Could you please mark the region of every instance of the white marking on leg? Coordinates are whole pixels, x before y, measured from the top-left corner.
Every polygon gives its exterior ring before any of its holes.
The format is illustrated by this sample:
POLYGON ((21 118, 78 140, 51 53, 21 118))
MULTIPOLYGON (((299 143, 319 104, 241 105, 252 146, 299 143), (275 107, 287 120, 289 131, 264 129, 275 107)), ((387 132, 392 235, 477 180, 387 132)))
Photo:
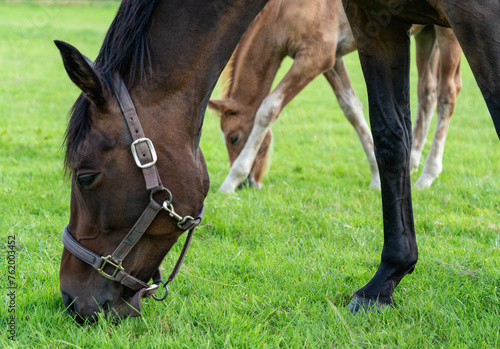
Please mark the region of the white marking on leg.
POLYGON ((276 90, 264 99, 256 114, 254 125, 247 141, 242 151, 238 156, 231 167, 230 172, 219 189, 220 192, 229 193, 233 193, 240 183, 246 179, 250 172, 253 164, 267 132, 270 128, 272 124, 276 119, 280 111, 283 100, 283 95, 276 90))
POLYGON ((357 133, 368 160, 371 173, 371 179, 370 188, 380 189, 380 178, 374 150, 373 138, 365 118, 364 115, 362 105, 354 91, 345 90, 341 94, 340 91, 336 91, 339 104, 345 115, 354 128, 357 133))
POLYGON ((421 79, 427 78, 426 82, 421 80, 421 84, 426 84, 426 87, 419 87, 423 90, 419 93, 418 109, 413 130, 413 145, 411 150, 410 165, 410 171, 413 172, 418 170, 422 153, 436 105, 437 101, 436 83, 434 77, 421 77, 421 79))
POLYGON ((424 189, 430 187, 435 179, 438 177, 442 170, 442 162, 445 143, 452 112, 453 112, 454 106, 448 99, 444 98, 440 103, 440 113, 437 126, 430 153, 426 160, 423 171, 415 186, 419 189, 424 189))

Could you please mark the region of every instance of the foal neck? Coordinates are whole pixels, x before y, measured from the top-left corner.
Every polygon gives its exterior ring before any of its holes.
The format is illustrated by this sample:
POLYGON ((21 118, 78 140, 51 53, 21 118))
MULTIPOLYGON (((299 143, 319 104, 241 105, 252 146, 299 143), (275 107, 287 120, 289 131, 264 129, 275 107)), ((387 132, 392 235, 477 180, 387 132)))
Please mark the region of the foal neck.
POLYGON ((269 94, 274 78, 283 58, 285 57, 285 52, 277 42, 279 41, 276 37, 276 31, 272 26, 274 22, 269 17, 274 15, 275 6, 276 2, 270 2, 259 15, 248 29, 239 44, 231 59, 228 68, 228 77, 229 83, 224 97, 227 99, 236 99, 238 102, 258 108, 265 97, 269 94))

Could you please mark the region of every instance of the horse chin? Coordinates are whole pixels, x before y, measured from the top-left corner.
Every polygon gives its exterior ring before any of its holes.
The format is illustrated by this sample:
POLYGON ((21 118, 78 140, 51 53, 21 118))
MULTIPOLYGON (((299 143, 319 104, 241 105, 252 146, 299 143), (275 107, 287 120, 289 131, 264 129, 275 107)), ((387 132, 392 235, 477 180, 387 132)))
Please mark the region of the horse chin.
POLYGON ((141 299, 139 295, 139 298, 134 297, 128 300, 123 300, 121 299, 119 303, 112 308, 106 313, 106 317, 110 317, 115 320, 122 319, 129 316, 132 317, 136 317, 142 315, 141 304, 141 299))

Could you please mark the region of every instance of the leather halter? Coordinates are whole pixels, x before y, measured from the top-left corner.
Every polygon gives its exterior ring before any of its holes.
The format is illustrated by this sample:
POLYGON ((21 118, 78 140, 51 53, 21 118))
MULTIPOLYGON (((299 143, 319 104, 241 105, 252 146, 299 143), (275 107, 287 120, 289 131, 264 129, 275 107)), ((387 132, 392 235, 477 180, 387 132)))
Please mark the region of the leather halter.
POLYGON ((168 294, 167 284, 171 282, 178 273, 189 246, 194 229, 201 221, 203 216, 204 205, 195 217, 188 216, 182 217, 175 212, 172 203, 172 193, 162 185, 156 165, 157 157, 152 141, 145 137, 138 115, 125 83, 119 74, 115 74, 113 81, 115 94, 133 140, 131 147, 132 153, 137 166, 142 169, 147 189, 150 193, 150 202, 133 227, 112 254, 106 257, 98 255, 80 244, 73 237, 66 226, 63 233, 62 240, 64 245, 67 250, 81 260, 90 265, 104 277, 120 283, 136 292, 131 302, 132 307, 135 311, 131 316, 137 316, 141 314, 140 307, 140 299, 151 296, 158 301, 165 299, 168 294), (159 268, 153 276, 153 283, 149 285, 126 272, 121 263, 143 235, 157 215, 162 210, 167 211, 177 222, 177 227, 185 231, 189 230, 186 240, 178 260, 166 282, 162 280, 159 268), (154 199, 154 194, 165 191, 168 195, 168 199, 161 204, 154 199), (160 298, 154 296, 160 283, 165 286, 165 295, 160 298))

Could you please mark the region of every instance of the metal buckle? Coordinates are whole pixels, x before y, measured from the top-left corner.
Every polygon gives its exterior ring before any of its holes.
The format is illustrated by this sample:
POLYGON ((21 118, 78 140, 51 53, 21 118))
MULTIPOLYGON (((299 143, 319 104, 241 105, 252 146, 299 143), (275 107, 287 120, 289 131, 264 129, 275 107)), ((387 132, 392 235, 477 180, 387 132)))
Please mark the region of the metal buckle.
POLYGON ((131 144, 131 150, 135 161, 137 166, 142 169, 149 168, 155 165, 157 161, 157 155, 154 147, 152 141, 148 138, 140 138, 136 140, 131 144), (141 143, 146 143, 148 147, 152 157, 152 161, 148 163, 144 164, 142 164, 137 153, 137 151, 136 146, 141 143))
POLYGON ((122 268, 122 263, 118 264, 114 263, 111 259, 111 255, 110 255, 106 257, 104 257, 100 256, 103 261, 103 262, 101 266, 97 271, 104 277, 110 280, 115 280, 115 276, 117 275, 120 270, 124 270, 123 266, 122 268), (108 264, 109 264, 115 268, 115 270, 112 275, 108 274, 104 271, 104 267, 108 264))
POLYGON ((176 213, 173 206, 171 202, 165 201, 163 204, 163 209, 169 213, 169 215, 178 221, 177 226, 178 228, 183 229, 183 227, 182 227, 185 222, 189 220, 194 221, 194 217, 188 216, 183 217, 176 213))
POLYGON ((158 289, 158 284, 154 284, 154 283, 150 285, 149 286, 149 287, 144 290, 141 296, 141 298, 147 298, 153 296, 155 296, 154 295, 158 289))
POLYGON ((191 223, 191 225, 193 221, 194 223, 194 218, 190 216, 187 216, 182 219, 182 220, 177 223, 177 227, 181 229, 185 229, 185 230, 187 229, 183 227, 185 223, 189 220, 191 223))
MULTIPOLYGON (((166 201, 167 203, 167 205, 171 203, 173 198, 172 193, 167 188, 163 187, 162 188, 154 190, 151 191, 150 196, 150 201, 153 201, 154 199, 154 195, 162 191, 166 192, 169 196, 169 199, 164 202, 163 205, 164 207, 166 201)), ((158 204, 160 204, 159 202, 155 200, 158 204)))

